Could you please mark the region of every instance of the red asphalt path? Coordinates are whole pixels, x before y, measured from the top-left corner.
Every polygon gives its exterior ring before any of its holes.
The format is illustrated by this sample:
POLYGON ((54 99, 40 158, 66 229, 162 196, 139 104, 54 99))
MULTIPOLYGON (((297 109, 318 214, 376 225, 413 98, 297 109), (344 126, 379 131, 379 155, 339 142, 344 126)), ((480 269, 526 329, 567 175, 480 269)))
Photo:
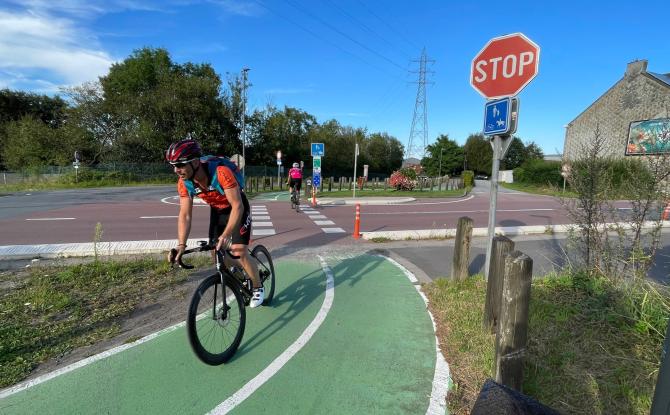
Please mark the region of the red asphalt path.
MULTIPOLYGON (((0 221, 0 245, 43 244, 73 242, 90 242, 94 240, 96 223, 101 223, 103 231, 101 241, 116 241, 172 239, 176 237, 176 217, 179 206, 162 202, 158 199, 154 201, 137 201, 76 205, 20 214, 0 221)), ((488 194, 475 194, 461 199, 420 199, 415 202, 396 205, 361 205, 361 232, 455 228, 459 217, 467 216, 473 219, 475 227, 486 227, 488 223, 488 194)), ((254 238, 272 246, 290 243, 295 246, 311 246, 332 243, 350 243, 354 225, 354 205, 327 206, 318 206, 316 210, 335 224, 330 226, 344 228, 345 233, 326 234, 306 213, 290 211, 288 202, 262 201, 251 200, 251 205, 265 205, 276 234, 271 236, 259 236, 254 238)), ((551 225, 569 223, 564 209, 555 198, 518 193, 498 193, 497 226, 551 225)), ((207 206, 195 206, 194 223, 190 235, 196 238, 207 235, 208 210, 207 206)), ((267 221, 255 219, 256 222, 267 221)))

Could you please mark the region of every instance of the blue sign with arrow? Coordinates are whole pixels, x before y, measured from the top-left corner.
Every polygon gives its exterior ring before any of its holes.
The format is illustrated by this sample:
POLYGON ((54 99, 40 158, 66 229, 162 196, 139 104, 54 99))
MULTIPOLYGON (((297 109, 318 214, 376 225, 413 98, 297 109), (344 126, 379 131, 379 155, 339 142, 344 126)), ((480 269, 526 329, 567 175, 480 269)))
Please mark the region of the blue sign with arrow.
POLYGON ((497 135, 509 133, 511 126, 510 119, 512 111, 511 110, 511 97, 507 97, 502 99, 487 102, 485 105, 484 130, 484 135, 497 135))

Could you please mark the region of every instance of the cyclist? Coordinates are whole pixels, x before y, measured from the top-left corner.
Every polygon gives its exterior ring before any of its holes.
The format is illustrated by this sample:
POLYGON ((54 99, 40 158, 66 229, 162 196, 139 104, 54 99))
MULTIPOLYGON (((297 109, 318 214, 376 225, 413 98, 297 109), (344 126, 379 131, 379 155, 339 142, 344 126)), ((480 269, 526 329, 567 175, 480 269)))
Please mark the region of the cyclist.
POLYGON ((175 260, 179 260, 185 249, 191 227, 193 202, 193 194, 197 195, 210 206, 210 215, 209 234, 210 244, 216 243, 216 249, 230 249, 233 255, 240 256, 239 260, 227 259, 232 263, 227 265, 238 264, 242 266, 253 282, 253 294, 250 304, 252 308, 260 306, 264 299, 264 291, 259 277, 257 265, 247 252, 251 233, 251 219, 249 203, 237 180, 233 171, 225 165, 214 165, 203 158, 201 148, 195 140, 186 139, 172 144, 166 152, 166 159, 173 167, 175 172, 179 177, 177 188, 180 199, 180 209, 178 219, 178 242, 175 260), (223 193, 212 184, 217 180, 223 193))
POLYGON ((302 171, 298 163, 294 162, 291 168, 288 173, 288 179, 287 184, 289 187, 289 192, 292 196, 294 188, 299 195, 301 189, 302 179, 302 171))

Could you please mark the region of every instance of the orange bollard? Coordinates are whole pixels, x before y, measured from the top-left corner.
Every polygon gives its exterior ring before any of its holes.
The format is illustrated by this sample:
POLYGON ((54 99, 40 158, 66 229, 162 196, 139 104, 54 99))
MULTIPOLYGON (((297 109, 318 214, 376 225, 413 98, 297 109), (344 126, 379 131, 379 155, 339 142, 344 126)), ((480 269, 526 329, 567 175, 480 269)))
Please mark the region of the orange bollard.
POLYGON ((316 207, 316 191, 314 185, 312 188, 312 203, 311 201, 312 207, 316 207))
POLYGON ((662 220, 670 220, 670 204, 669 202, 664 211, 662 215, 662 220))
POLYGON ((355 239, 359 239, 361 235, 360 234, 360 204, 356 204, 355 222, 354 227, 354 231, 353 236, 355 239))

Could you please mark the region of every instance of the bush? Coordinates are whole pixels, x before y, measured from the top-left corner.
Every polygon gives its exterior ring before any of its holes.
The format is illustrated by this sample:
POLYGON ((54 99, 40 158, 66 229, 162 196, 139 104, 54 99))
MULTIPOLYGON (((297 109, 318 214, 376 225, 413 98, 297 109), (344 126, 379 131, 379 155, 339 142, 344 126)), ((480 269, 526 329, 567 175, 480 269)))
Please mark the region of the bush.
POLYGON ((411 168, 401 168, 399 171, 402 175, 411 180, 416 180, 417 178, 417 174, 415 170, 411 168))
POLYGON ((415 174, 414 175, 416 178, 416 173, 410 169, 401 169, 391 174, 389 182, 396 190, 401 190, 410 191, 414 189, 417 183, 409 177, 404 173, 408 170, 415 174))
POLYGON ((563 182, 563 178, 561 174, 561 161, 548 161, 535 159, 525 163, 520 167, 513 170, 514 178, 515 182, 534 184, 538 185, 561 186, 563 182))
POLYGON ((465 187, 474 187, 474 172, 470 170, 464 170, 462 173, 463 182, 465 187))

